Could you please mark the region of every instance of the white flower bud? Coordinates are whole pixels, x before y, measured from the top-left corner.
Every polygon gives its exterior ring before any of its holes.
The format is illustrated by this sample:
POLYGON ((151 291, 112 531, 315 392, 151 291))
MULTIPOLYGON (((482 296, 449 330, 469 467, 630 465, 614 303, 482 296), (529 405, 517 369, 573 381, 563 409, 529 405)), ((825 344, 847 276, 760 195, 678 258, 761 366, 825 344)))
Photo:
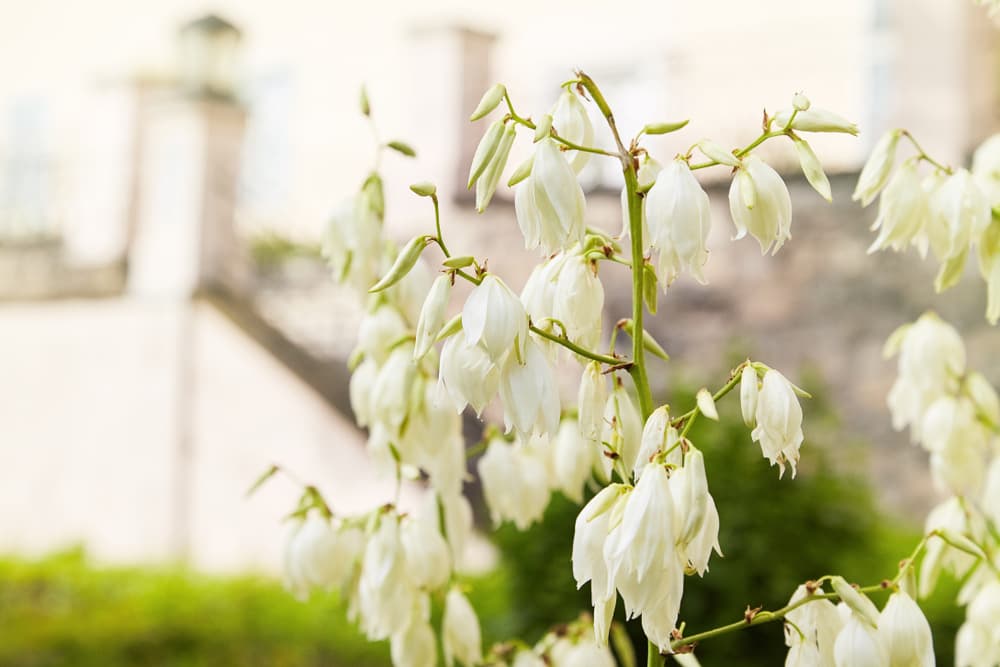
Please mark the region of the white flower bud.
POLYGON ((681 270, 687 270, 701 283, 705 283, 702 269, 708 258, 708 252, 706 246, 711 223, 709 198, 684 160, 674 159, 660 173, 645 199, 644 208, 652 244, 659 249, 659 267, 660 279, 665 290, 681 270))
POLYGON ((772 369, 765 373, 757 402, 756 425, 750 436, 760 444, 763 454, 773 465, 778 464, 780 472, 779 476, 783 475, 785 463, 790 464, 794 478, 799 454, 799 448, 803 440, 802 425, 802 411, 793 387, 789 381, 777 371, 772 369))
POLYGON ((531 175, 517 187, 515 195, 515 212, 527 248, 541 247, 544 252, 551 253, 583 241, 585 227, 584 222, 585 200, 583 191, 572 168, 559 150, 554 140, 546 139, 538 143, 535 150, 531 175))
POLYGON ((870 156, 862 169, 857 186, 851 199, 861 202, 862 206, 867 206, 878 194, 887 183, 895 158, 896 151, 901 134, 900 130, 893 129, 885 133, 875 145, 870 156))
POLYGON ((748 232, 759 241, 762 253, 766 253, 773 247, 772 254, 777 252, 786 240, 790 239, 791 201, 786 185, 776 171, 754 155, 743 158, 742 164, 733 180, 729 193, 730 210, 737 232, 735 239, 743 238, 748 232))
POLYGON ((793 142, 797 153, 802 171, 807 180, 814 189, 818 193, 829 202, 832 202, 832 196, 829 181, 825 173, 819 160, 812 149, 806 141, 799 139, 793 142))
POLYGON ((696 399, 698 410, 706 417, 718 421, 719 417, 716 407, 714 399, 712 395, 707 388, 702 388, 697 392, 696 399))
MULTIPOLYGON (((594 139, 594 129, 586 109, 575 94, 568 90, 563 91, 551 113, 553 124, 560 137, 577 145, 586 146, 592 146, 594 139)), ((569 163, 576 173, 580 172, 589 160, 590 154, 586 152, 574 151, 569 163)))
POLYGON ((481 635, 480 626, 476 613, 466 597, 457 587, 452 587, 446 597, 442 625, 442 639, 445 663, 449 667, 457 660, 464 667, 473 667, 482 663, 481 635))
POLYGON ((473 289, 466 301, 462 313, 462 323, 466 342, 470 345, 481 343, 493 361, 497 362, 507 351, 516 345, 519 356, 523 357, 528 335, 528 320, 522 303, 503 281, 489 273, 483 278, 481 283, 473 289))
POLYGON ((421 309, 417 325, 414 352, 414 358, 419 360, 427 354, 445 323, 446 310, 448 305, 452 283, 451 277, 447 275, 441 275, 434 281, 421 309))
POLYGON ((796 92, 793 97, 793 108, 799 111, 799 112, 808 110, 811 104, 809 99, 801 92, 796 92))
POLYGON ((807 132, 838 133, 858 134, 857 125, 838 115, 828 110, 813 108, 807 108, 796 113, 792 120, 792 110, 781 110, 775 116, 775 121, 779 127, 787 128, 790 119, 792 129, 807 132))
MULTIPOLYGON (((667 451, 676 445, 679 438, 677 431, 670 424, 670 414, 667 406, 660 406, 650 415, 643 427, 641 438, 641 442, 634 469, 634 479, 638 481, 644 468, 650 464, 652 458, 658 453, 667 451)), ((672 458, 670 462, 680 463, 680 456, 676 456, 676 462, 672 458)))
POLYGON ((495 109, 503 99, 506 94, 506 89, 503 84, 497 83, 492 86, 485 92, 477 106, 470 117, 470 121, 475 121, 485 116, 495 109))
POLYGON ((512 145, 516 136, 516 126, 512 123, 506 127, 498 145, 481 177, 476 182, 476 209, 480 214, 486 209, 493 196, 507 162, 512 145))
POLYGON ((886 653, 875 630, 868 624, 860 619, 858 615, 852 613, 835 640, 834 651, 836 667, 885 667, 889 664, 886 653))
POLYGON ((852 586, 843 578, 843 577, 835 576, 830 580, 834 591, 851 610, 873 628, 878 628, 879 614, 878 610, 869 598, 852 586))
POLYGON ((696 144, 697 148, 708 158, 726 166, 737 167, 741 164, 739 160, 732 152, 725 149, 718 144, 708 139, 703 139, 696 144))
POLYGON ((889 657, 888 667, 934 667, 935 663, 931 629, 924 615, 915 601, 903 591, 892 593, 880 616, 879 627, 879 635, 889 657))
MULTIPOLYGON (((655 182, 658 175, 662 170, 662 165, 647 154, 641 158, 637 172, 637 185, 640 190, 649 190, 655 182)), ((630 230, 628 204, 627 189, 623 188, 620 194, 623 225, 619 236, 626 238, 630 236, 630 230)), ((648 222, 645 210, 645 198, 639 200, 642 210, 642 228, 644 249, 649 249, 652 244, 651 234, 648 227, 648 222)))
POLYGON ((756 370, 748 363, 741 372, 740 389, 740 395, 741 411, 744 422, 748 428, 754 428, 756 425, 756 415, 759 393, 759 380, 756 370))
POLYGON ((441 351, 439 370, 438 395, 450 398, 457 413, 462 412, 466 405, 471 405, 477 414, 481 414, 486 405, 497 393, 499 385, 499 371, 482 345, 468 343, 465 336, 452 336, 446 340, 441 351))

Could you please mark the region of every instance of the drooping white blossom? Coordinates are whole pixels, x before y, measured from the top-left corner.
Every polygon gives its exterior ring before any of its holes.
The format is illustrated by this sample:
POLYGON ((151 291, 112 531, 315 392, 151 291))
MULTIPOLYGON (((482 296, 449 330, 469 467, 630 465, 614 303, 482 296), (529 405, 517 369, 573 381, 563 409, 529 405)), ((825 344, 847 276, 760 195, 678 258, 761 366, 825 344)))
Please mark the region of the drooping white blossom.
POLYGON ((670 479, 670 486, 675 510, 674 523, 678 549, 683 551, 684 559, 701 577, 708 569, 708 561, 713 550, 722 555, 721 548, 718 541, 718 533, 720 525, 718 512, 712 496, 709 492, 703 455, 699 450, 692 448, 684 457, 684 466, 674 471, 670 479))
POLYGON ((474 667, 482 662, 481 634, 479 621, 474 609, 466 597, 458 588, 453 586, 447 593, 442 624, 442 640, 445 664, 449 667, 456 661, 465 667, 474 667))
POLYGON ((990 204, 970 173, 964 169, 958 169, 946 178, 942 184, 932 195, 930 201, 930 218, 927 224, 927 233, 931 249, 939 261, 944 262, 967 252, 970 244, 985 230, 991 219, 990 204))
POLYGON ((799 455, 799 448, 804 438, 802 431, 802 410, 792 384, 778 371, 771 369, 765 373, 759 393, 755 417, 756 425, 751 434, 752 439, 760 444, 764 456, 773 465, 778 464, 781 476, 783 475, 785 463, 790 464, 794 478, 799 455))
MULTIPOLYGON (((581 146, 592 146, 594 139, 594 128, 586 109, 577 96, 569 90, 563 90, 551 112, 553 126, 561 138, 581 146)), ((580 172, 590 159, 590 153, 582 151, 573 151, 569 160, 570 165, 576 173, 580 172)))
POLYGON ((888 247, 898 251, 913 243, 923 246, 927 245, 926 228, 930 214, 930 203, 918 170, 918 162, 914 160, 906 160, 892 176, 880 198, 878 215, 872 227, 873 230, 878 230, 878 235, 868 250, 869 253, 888 247))
POLYGON ((522 361, 512 354, 508 355, 500 370, 500 394, 504 410, 504 419, 508 433, 513 429, 526 441, 534 432, 553 435, 557 432, 560 414, 560 402, 553 368, 538 344, 532 339, 527 342, 522 361))
POLYGON ((462 312, 462 327, 467 345, 481 344, 493 362, 498 362, 505 353, 514 350, 517 356, 523 357, 528 335, 528 324, 527 315, 520 300, 503 281, 494 275, 488 273, 468 296, 462 312))
MULTIPOLYGON (((820 599, 803 604, 789 612, 786 617, 791 623, 784 625, 785 644, 789 647, 789 652, 785 663, 786 667, 835 667, 834 646, 838 634, 843 626, 843 620, 835 605, 828 600, 820 599)), ((793 605, 815 594, 823 594, 822 588, 816 588, 813 593, 804 585, 800 585, 789 600, 789 605, 793 605)))
POLYGON ((875 145, 860 174, 858 183, 852 197, 856 201, 860 201, 862 206, 867 206, 878 194, 887 183, 895 158, 896 151, 901 134, 900 130, 894 129, 886 132, 875 145))
POLYGON ((553 450, 553 472, 557 488, 572 501, 579 503, 583 501, 583 490, 587 481, 591 478, 600 450, 594 443, 584 437, 576 420, 566 418, 560 424, 558 432, 552 443, 553 450))
POLYGON ((363 632, 372 640, 385 639, 406 629, 412 619, 414 606, 417 602, 417 590, 410 578, 406 560, 406 554, 400 534, 398 517, 389 514, 382 516, 378 526, 368 539, 362 561, 361 575, 358 587, 358 601, 363 632))
MULTIPOLYGON (((647 191, 652 187, 663 168, 661 164, 647 154, 639 158, 639 167, 637 171, 637 185, 640 190, 647 191)), ((627 188, 622 188, 620 198, 622 214, 622 228, 619 236, 625 238, 630 236, 630 226, 627 188)), ((643 241, 644 250, 648 250, 652 245, 652 235, 649 229, 644 197, 640 201, 643 241)))
POLYGON ((486 501, 493 522, 498 525, 506 520, 511 520, 520 531, 542 518, 550 497, 549 476, 546 462, 538 451, 528 448, 522 443, 509 443, 499 437, 491 440, 485 453, 478 463, 478 469, 486 501))
POLYGON ((746 426, 751 429, 756 426, 756 414, 759 396, 759 385, 760 381, 756 370, 748 363, 741 372, 740 387, 740 396, 741 412, 743 420, 746 426))
POLYGON ((437 504, 434 494, 428 494, 421 512, 415 516, 410 514, 400 520, 400 539, 405 553, 407 573, 410 580, 414 585, 429 590, 440 588, 447 582, 451 572, 452 563, 448 546, 440 530, 437 504))
POLYGON ((444 326, 446 313, 453 279, 449 276, 443 275, 435 279, 421 309, 416 330, 416 338, 413 356, 417 359, 424 357, 434 344, 435 338, 444 326))
POLYGON ((631 473, 635 466, 642 438, 643 423, 639 410, 622 383, 617 382, 607 400, 604 409, 602 442, 609 443, 613 452, 618 456, 627 471, 631 473))
POLYGON ((602 373, 601 365, 595 361, 587 364, 583 370, 578 391, 578 421, 581 434, 596 445, 599 444, 602 431, 604 410, 607 400, 607 379, 602 373))
POLYGON ((899 591, 892 594, 881 613, 879 623, 879 637, 885 647, 889 660, 888 667, 934 667, 935 662, 931 629, 926 618, 918 605, 906 592, 899 591))
POLYGON ((754 155, 743 159, 733 179, 729 192, 730 212, 737 231, 734 239, 742 239, 748 232, 759 242, 763 255, 771 250, 773 255, 781 248, 785 241, 791 238, 790 229, 792 212, 790 196, 784 182, 775 170, 754 155))
POLYGON ((709 199, 684 160, 674 159, 658 175, 655 183, 645 197, 644 208, 651 242, 659 250, 658 273, 664 290, 682 270, 686 270, 701 283, 706 283, 702 270, 708 258, 707 241, 711 223, 709 199))
POLYGON ((515 189, 515 213, 528 249, 541 248, 545 254, 568 248, 583 241, 585 227, 584 222, 585 200, 583 191, 572 168, 558 148, 558 144, 553 139, 544 139, 536 144, 531 175, 515 189))
POLYGON ((456 335, 448 338, 442 347, 439 365, 439 377, 438 390, 439 396, 448 398, 455 407, 456 412, 461 412, 467 405, 471 405, 478 416, 490 400, 498 393, 500 373, 483 346, 478 344, 469 344, 465 336, 456 335))
POLYGON ((285 571, 287 586, 297 596, 304 599, 314 589, 327 591, 344 586, 353 575, 364 547, 364 536, 358 528, 339 525, 315 513, 311 513, 294 527, 287 543, 285 553, 285 571))
POLYGON ((884 667, 888 666, 887 654, 875 629, 855 613, 851 613, 836 638, 834 646, 835 667, 884 667))
POLYGON ((434 667, 437 663, 437 646, 433 630, 429 622, 422 613, 411 613, 407 624, 403 629, 392 635, 390 643, 390 655, 394 667, 434 667))
POLYGON ((971 173, 992 207, 1000 205, 1000 134, 995 134, 984 141, 974 152, 971 167, 971 173))
POLYGON ((587 349, 595 349, 600 342, 602 330, 602 316, 605 296, 603 286, 597 274, 596 266, 579 255, 571 255, 566 259, 559 272, 552 306, 551 315, 563 324, 567 336, 574 342, 587 349))
POLYGON ((610 578, 604 548, 611 526, 611 519, 618 516, 618 512, 614 511, 615 505, 621 501, 626 490, 623 485, 613 484, 604 488, 585 505, 576 519, 572 551, 572 570, 579 589, 589 581, 591 584, 591 598, 594 608, 595 632, 598 642, 607 642, 609 625, 606 612, 609 607, 613 611, 617 594, 610 578))

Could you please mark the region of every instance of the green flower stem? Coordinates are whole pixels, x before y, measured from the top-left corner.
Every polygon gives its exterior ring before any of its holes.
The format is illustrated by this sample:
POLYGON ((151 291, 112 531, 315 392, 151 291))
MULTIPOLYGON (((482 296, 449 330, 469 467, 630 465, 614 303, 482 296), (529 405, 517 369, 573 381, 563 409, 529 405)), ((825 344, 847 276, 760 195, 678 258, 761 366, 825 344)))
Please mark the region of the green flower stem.
MULTIPOLYGON (((741 379, 741 372, 748 362, 743 362, 732 371, 729 381, 713 395, 713 401, 718 401, 735 388, 739 383, 741 379)), ((671 421, 675 425, 679 425, 683 423, 683 428, 679 435, 682 438, 686 436, 697 417, 701 414, 700 410, 697 406, 671 421)))
MULTIPOLYGON (((738 158, 742 158, 764 142, 772 138, 790 135, 791 129, 784 129, 779 131, 765 131, 747 146, 735 152, 734 156, 738 158)), ((700 163, 690 164, 689 167, 692 170, 702 169, 723 164, 715 160, 710 160, 700 163)))
POLYGON ((435 216, 435 221, 437 236, 436 241, 446 258, 450 258, 451 256, 445 244, 441 228, 439 202, 435 193, 431 197, 433 203, 435 216))
MULTIPOLYGON (((644 330, 643 320, 644 310, 643 292, 644 270, 641 199, 638 193, 637 163, 633 154, 625 148, 609 105, 595 82, 583 72, 577 72, 580 83, 588 92, 604 117, 614 138, 622 165, 627 195, 631 249, 632 290, 632 315, 634 330, 641 335, 632 336, 632 364, 629 371, 636 388, 643 424, 653 411, 652 397, 645 366, 643 338, 641 334, 644 330)), ((658 648, 651 640, 647 639, 647 667, 662 667, 663 659, 658 648)))
POLYGON ((918 158, 925 161, 948 174, 952 174, 954 169, 937 161, 924 151, 922 147, 908 130, 900 130, 901 136, 906 137, 911 143, 918 153, 918 158))
MULTIPOLYGON (((565 139, 555 134, 550 134, 552 139, 572 150, 589 153, 613 157, 617 157, 617 154, 599 148, 580 145, 565 139)), ((536 125, 532 121, 517 114, 508 95, 505 98, 508 107, 510 119, 532 130, 536 129, 536 125)))

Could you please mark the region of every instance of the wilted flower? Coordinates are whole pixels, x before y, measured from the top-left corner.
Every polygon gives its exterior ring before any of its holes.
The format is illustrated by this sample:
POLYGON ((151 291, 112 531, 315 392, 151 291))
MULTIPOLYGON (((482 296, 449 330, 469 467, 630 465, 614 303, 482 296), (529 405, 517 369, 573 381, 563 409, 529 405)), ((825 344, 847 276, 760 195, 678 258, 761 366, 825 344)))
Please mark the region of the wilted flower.
POLYGON ((786 186, 776 171, 754 155, 750 155, 742 160, 730 187, 729 200, 731 215, 737 230, 736 239, 743 238, 748 232, 758 240, 763 254, 774 248, 772 254, 777 252, 790 237, 791 211, 791 200, 786 186))

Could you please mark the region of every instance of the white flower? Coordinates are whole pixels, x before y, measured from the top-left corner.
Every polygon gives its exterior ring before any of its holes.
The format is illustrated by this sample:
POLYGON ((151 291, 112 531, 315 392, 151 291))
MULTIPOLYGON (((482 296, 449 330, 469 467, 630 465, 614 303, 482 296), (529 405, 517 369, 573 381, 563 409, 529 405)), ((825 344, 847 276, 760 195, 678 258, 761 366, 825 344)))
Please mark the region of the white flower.
POLYGON ((834 654, 836 667, 885 667, 889 664, 886 653, 874 628, 863 620, 856 614, 852 613, 837 636, 834 646, 834 654))
POLYGON ((899 352, 898 376, 888 395, 888 405, 892 414, 893 428, 900 430, 910 425, 912 442, 920 442, 921 436, 922 418, 931 404, 944 394, 954 394, 958 388, 958 379, 965 371, 965 352, 963 343, 957 331, 934 314, 929 312, 921 316, 915 323, 905 325, 897 329, 888 339, 884 351, 886 357, 899 352))
POLYGON ((560 413, 560 403, 554 371, 537 343, 529 339, 521 362, 514 354, 509 355, 500 370, 500 394, 504 409, 504 419, 507 431, 514 429, 525 440, 534 432, 554 435, 558 428, 560 413))
POLYGON ((964 169, 958 169, 946 179, 931 197, 931 218, 927 227, 930 246, 938 260, 943 262, 949 259, 957 257, 968 250, 969 245, 983 233, 991 219, 991 206, 970 173, 964 169))
POLYGON ((413 609, 417 599, 417 592, 409 577, 404 548, 400 536, 398 517, 386 514, 381 517, 379 525, 369 539, 363 555, 361 575, 358 587, 358 599, 362 622, 362 628, 369 639, 374 640, 385 639, 405 629, 411 620, 413 609))
POLYGON ((609 649, 585 638, 581 637, 574 643, 568 645, 565 650, 554 663, 558 667, 616 667, 616 663, 609 649))
POLYGON ((1000 134, 996 134, 985 140, 976 150, 973 155, 971 171, 983 192, 992 206, 1000 205, 1000 134))
POLYGON ((934 667, 935 663, 931 629, 924 615, 917 604, 907 593, 900 591, 891 595, 880 616, 879 627, 879 635, 889 657, 888 667, 934 667))
POLYGON ((872 601, 863 593, 852 586, 841 576, 833 576, 830 584, 843 603, 852 613, 872 628, 877 628, 879 620, 879 611, 872 601))
POLYGON ((643 426, 641 414, 622 383, 616 382, 612 392, 606 402, 604 411, 602 441, 609 443, 613 452, 617 454, 624 465, 626 471, 632 472, 636 464, 641 443, 643 426))
MULTIPOLYGON (((640 158, 639 167, 637 171, 637 184, 642 191, 651 188, 662 169, 662 165, 647 154, 640 158)), ((626 238, 630 236, 630 226, 628 205, 627 188, 623 188, 620 195, 623 225, 619 236, 626 238)), ((645 198, 639 200, 642 211, 642 229, 644 250, 648 250, 652 244, 651 234, 649 230, 647 217, 645 209, 645 198)))
POLYGON ((441 275, 434 281, 421 309, 416 330, 416 339, 414 351, 414 358, 419 359, 426 355, 433 345, 436 337, 441 330, 445 323, 445 319, 452 283, 451 276, 441 275))
POLYGON ((523 356, 528 334, 528 322, 527 315, 519 298, 496 276, 489 274, 483 278, 481 283, 474 288, 467 299, 462 312, 462 325, 467 345, 481 344, 495 363, 508 351, 516 346, 518 356, 523 356))
POLYGON ((333 214, 329 220, 321 251, 337 281, 347 283, 360 290, 366 290, 377 280, 383 257, 382 225, 378 213, 374 209, 368 192, 363 190, 333 214))
POLYGON ((436 642, 433 630, 428 621, 419 614, 412 614, 406 627, 391 637, 390 648, 391 659, 394 667, 434 667, 437 663, 437 651, 436 642))
MULTIPOLYGON (((931 538, 928 543, 921 565, 919 580, 919 597, 926 597, 932 593, 942 569, 950 572, 960 579, 976 562, 975 557, 952 547, 939 538, 931 538)), ((925 521, 925 533, 940 531, 958 535, 965 533, 967 526, 965 512, 958 498, 952 497, 931 509, 925 521)))
POLYGON ((431 590, 439 588, 447 582, 451 572, 451 561, 449 548, 440 531, 436 497, 429 493, 423 508, 418 516, 407 515, 400 522, 400 537, 405 554, 407 571, 410 579, 416 586, 431 590))
POLYGON ((869 253, 888 247, 898 251, 913 243, 926 243, 924 231, 929 214, 929 203, 927 194, 924 190, 916 161, 907 159, 892 176, 880 199, 878 215, 872 227, 873 230, 879 230, 879 234, 868 250, 869 253))
POLYGON ((1000 581, 993 580, 982 588, 971 601, 967 609, 967 617, 957 639, 957 655, 956 665, 963 667, 970 665, 974 667, 993 667, 1000 658, 1000 581))
POLYGON ((553 471, 557 488, 572 501, 579 503, 583 501, 583 489, 593 470, 596 456, 601 455, 598 447, 582 436, 579 425, 575 419, 563 419, 553 443, 553 471))
POLYGON ((788 122, 791 118, 790 128, 804 132, 845 133, 855 135, 859 134, 857 125, 830 111, 813 107, 795 113, 794 119, 791 119, 792 110, 779 111, 775 116, 776 123, 781 127, 785 128, 789 127, 788 122))
POLYGON ((559 272, 553 302, 553 309, 549 312, 565 326, 569 339, 587 349, 595 349, 600 341, 602 329, 602 314, 604 303, 604 289, 594 266, 581 255, 567 257, 559 272))
POLYGON ((364 316, 359 326, 357 352, 363 353, 366 359, 372 359, 376 364, 381 365, 389 355, 394 345, 402 338, 408 335, 410 331, 399 311, 389 304, 384 304, 364 316))
POLYGON ((743 238, 748 232, 759 241, 762 253, 766 253, 773 248, 772 254, 777 252, 790 237, 790 228, 792 211, 790 197, 786 186, 775 170, 755 156, 751 155, 743 159, 732 182, 729 193, 730 210, 737 232, 735 239, 743 238))
POLYGON ((583 241, 585 227, 584 222, 585 200, 583 191, 572 168, 558 149, 556 142, 550 139, 539 141, 535 150, 531 175, 517 187, 515 195, 515 213, 528 249, 540 247, 546 254, 567 248, 583 241))
POLYGON ((604 411, 607 400, 607 379, 601 372, 601 366, 598 362, 594 361, 587 364, 583 370, 578 392, 578 420, 581 433, 584 437, 593 442, 599 444, 602 432, 604 411))
POLYGON ((616 513, 611 510, 623 496, 625 486, 618 484, 613 484, 604 488, 589 501, 579 513, 575 523, 572 553, 572 563, 573 575, 579 589, 590 580, 591 584, 592 603, 596 607, 605 600, 614 597, 613 583, 609 579, 608 567, 604 557, 604 545, 610 529, 610 519, 616 513))
POLYGON ((987 285, 987 303, 986 316, 991 325, 995 325, 1000 318, 1000 220, 992 220, 984 231, 978 242, 978 255, 980 272, 987 285))
POLYGON ((708 488, 703 456, 699 450, 693 448, 684 456, 684 466, 674 471, 670 479, 670 488, 673 498, 675 513, 674 522, 678 548, 684 550, 684 558, 702 577, 708 569, 708 562, 713 549, 721 556, 721 548, 718 542, 719 518, 716 506, 708 488))
POLYGON ((756 424, 756 414, 759 396, 759 379, 756 370, 748 363, 741 372, 740 387, 740 394, 741 412, 744 422, 748 428, 754 428, 756 424))
POLYGON ((673 281, 681 270, 686 270, 701 283, 706 283, 702 270, 708 258, 708 252, 706 246, 711 223, 709 197, 701 187, 685 160, 675 159, 658 175, 656 182, 646 195, 644 206, 652 244, 659 250, 659 262, 658 271, 664 289, 673 281))
MULTIPOLYGON (((792 623, 784 625, 785 643, 790 649, 785 667, 834 667, 834 645, 837 635, 843 626, 843 621, 835 605, 828 600, 820 599, 804 604, 789 612, 786 617, 792 623)), ((789 600, 789 605, 797 603, 811 595, 806 585, 800 585, 789 600)), ((822 594, 822 588, 817 588, 815 593, 822 594)))
POLYGON ((875 145, 869 158, 862 169, 857 186, 853 194, 853 200, 861 202, 862 206, 867 206, 878 194, 886 184, 895 159, 895 154, 901 134, 900 130, 893 129, 885 133, 875 145))
POLYGON ((481 634, 479 622, 475 612, 465 595, 456 587, 452 587, 447 594, 442 623, 442 639, 445 663, 449 667, 456 660, 465 667, 472 667, 482 662, 481 634))
POLYGON ((929 407, 923 419, 921 439, 922 443, 931 453, 931 469, 935 483, 944 491, 963 496, 974 496, 978 494, 983 482, 987 456, 989 452, 989 433, 977 419, 974 406, 970 400, 964 397, 957 398, 947 395, 939 398, 929 407))
POLYGON ((439 494, 439 499, 443 509, 443 516, 446 535, 451 551, 452 559, 457 568, 461 566, 466 544, 472 531, 473 518, 471 505, 465 495, 460 492, 439 494))
MULTIPOLYGON (((564 90, 551 112, 553 126, 561 138, 578 145, 585 146, 593 146, 594 130, 589 115, 577 96, 568 90, 564 90)), ((569 161, 570 165, 576 173, 580 172, 589 160, 590 154, 586 152, 574 151, 569 161)))
POLYGON ((647 466, 634 490, 625 497, 621 523, 612 529, 604 546, 604 556, 609 568, 609 595, 613 592, 612 584, 621 594, 628 619, 641 614, 644 633, 662 650, 669 649, 683 591, 683 564, 675 544, 674 507, 666 470, 663 466, 647 466))
POLYGON ((526 649, 522 649, 517 652, 510 667, 549 667, 549 663, 537 655, 533 651, 526 649))
POLYGON ((528 278, 521 293, 521 300, 527 313, 535 324, 541 325, 545 319, 554 316, 558 280, 563 266, 569 258, 569 254, 559 253, 535 266, 528 278))
POLYGON ((288 588, 303 600, 312 589, 331 590, 345 585, 354 572, 364 546, 364 537, 359 529, 336 526, 329 520, 312 512, 293 529, 287 544, 285 554, 285 568, 288 588))
POLYGON ((471 405, 478 416, 497 393, 499 382, 499 371, 481 345, 467 343, 465 336, 456 335, 447 339, 441 351, 438 390, 439 396, 447 396, 452 402, 457 412, 461 412, 467 405, 471 405))
POLYGON ((670 425, 670 414, 667 406, 659 406, 649 417, 643 427, 640 441, 640 445, 634 468, 634 479, 638 480, 646 466, 650 464, 652 459, 656 454, 674 449, 667 461, 679 465, 681 456, 680 448, 676 447, 679 439, 678 431, 670 425))
POLYGON ((351 409, 354 415, 356 423, 361 427, 367 427, 371 420, 371 409, 372 389, 377 378, 378 366, 373 359, 368 358, 361 362, 355 369, 351 376, 349 383, 349 397, 351 409))
POLYGON ((394 349, 379 371, 372 387, 370 404, 371 408, 370 418, 386 426, 393 436, 399 435, 399 430, 407 416, 413 409, 412 400, 414 396, 413 385, 417 380, 417 370, 413 360, 412 348, 408 345, 400 345, 394 349))
POLYGON ((539 455, 520 444, 509 444, 501 438, 494 438, 489 444, 486 452, 478 463, 479 476, 482 482, 484 495, 493 522, 498 525, 505 520, 511 520, 519 530, 523 530, 542 517, 549 500, 550 490, 546 463, 539 455))
POLYGON ((829 202, 833 202, 830 184, 819 159, 811 147, 805 140, 798 139, 793 142, 799 159, 800 166, 807 180, 817 193, 829 202))
POLYGON ((802 411, 792 385, 781 373, 772 369, 765 373, 757 402, 756 425, 750 436, 760 444, 763 454, 773 465, 778 464, 782 476, 785 463, 790 464, 794 478, 799 454, 799 448, 803 440, 802 425, 802 411))

